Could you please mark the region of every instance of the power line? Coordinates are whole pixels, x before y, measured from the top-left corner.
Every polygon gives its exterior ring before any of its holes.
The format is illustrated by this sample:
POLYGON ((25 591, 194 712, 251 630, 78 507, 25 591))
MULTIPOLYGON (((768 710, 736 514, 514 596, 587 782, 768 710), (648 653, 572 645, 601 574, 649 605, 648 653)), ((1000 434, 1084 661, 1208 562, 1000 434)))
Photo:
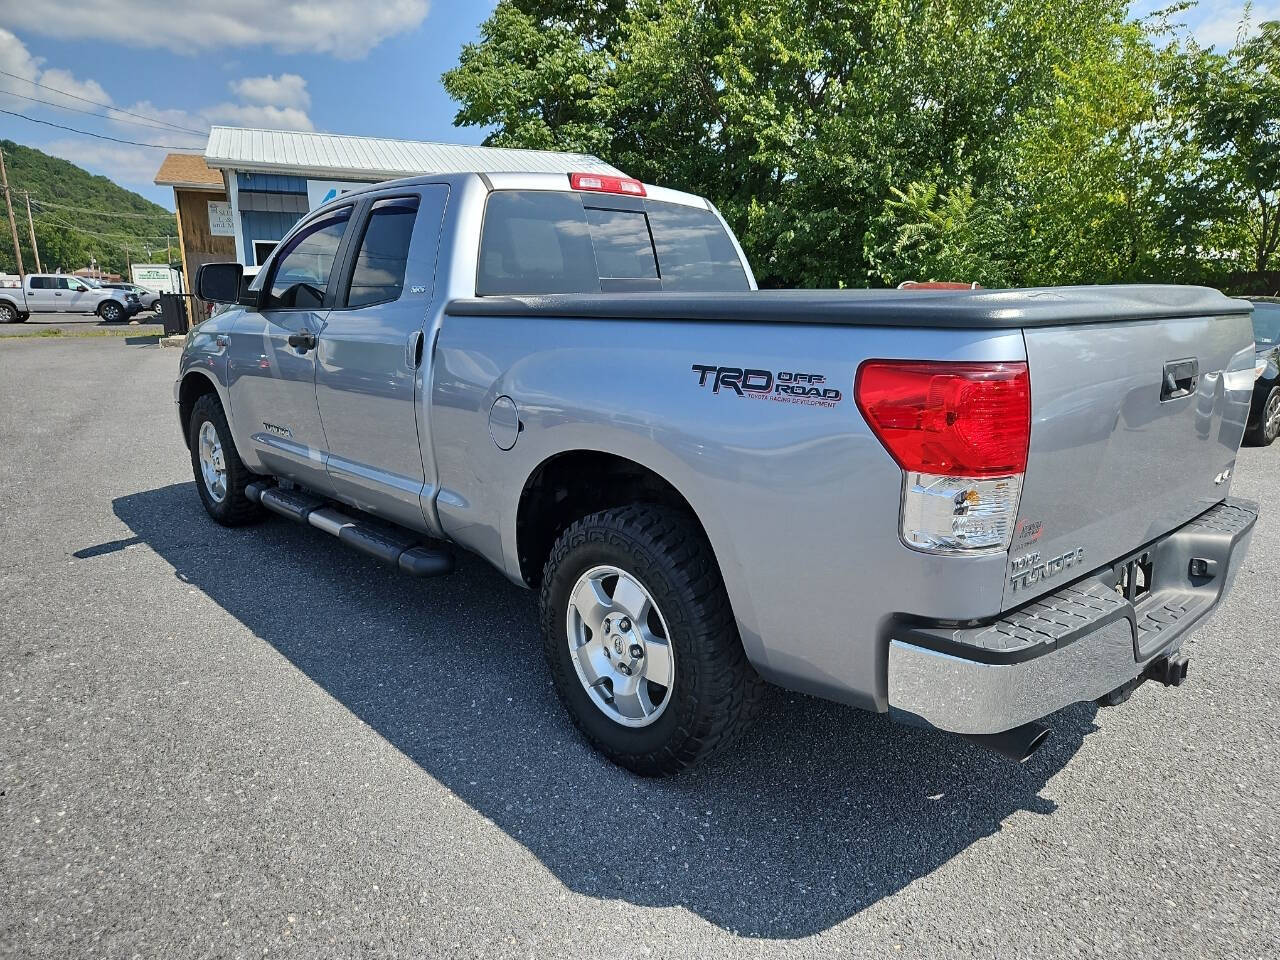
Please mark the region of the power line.
POLYGON ((177 238, 166 235, 160 235, 144 236, 102 233, 75 226, 50 215, 42 212, 42 224, 56 228, 71 230, 104 240, 118 243, 122 245, 129 243, 136 245, 148 240, 168 240, 177 238))
POLYGON ((36 103, 97 118, 119 123, 163 130, 166 125, 138 120, 131 120, 120 117, 113 117, 108 115, 22 94, 10 90, 0 89, 0 97, 9 96, 21 98, 36 103))
POLYGON ((183 146, 147 143, 120 138, 116 138, 79 129, 45 120, 38 119, 18 112, 0 109, 0 113, 27 120, 36 123, 103 140, 124 144, 159 149, 183 151, 188 151, 202 149, 195 145, 187 145, 183 146))
POLYGON ((176 215, 167 211, 159 213, 137 213, 117 211, 96 210, 53 202, 31 194, 33 200, 41 207, 50 207, 77 212, 88 215, 108 217, 120 217, 140 219, 171 219, 176 215))
POLYGON ((196 134, 203 135, 205 132, 121 109, 110 104, 104 103, 71 93, 7 71, 0 70, 0 74, 15 79, 26 82, 76 100, 112 110, 119 113, 141 119, 153 120, 173 129, 196 134))

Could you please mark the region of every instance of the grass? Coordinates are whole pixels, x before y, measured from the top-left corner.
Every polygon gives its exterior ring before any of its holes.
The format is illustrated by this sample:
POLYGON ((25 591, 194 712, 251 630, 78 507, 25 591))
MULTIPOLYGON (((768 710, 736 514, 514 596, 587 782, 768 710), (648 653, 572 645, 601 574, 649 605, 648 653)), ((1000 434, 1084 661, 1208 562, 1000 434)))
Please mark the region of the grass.
POLYGON ((57 328, 25 331, 18 333, 11 333, 0 336, 0 343, 10 340, 49 338, 69 339, 103 337, 125 337, 148 338, 158 341, 164 334, 159 332, 140 331, 135 328, 125 327, 116 329, 106 329, 94 328, 70 331, 57 328))

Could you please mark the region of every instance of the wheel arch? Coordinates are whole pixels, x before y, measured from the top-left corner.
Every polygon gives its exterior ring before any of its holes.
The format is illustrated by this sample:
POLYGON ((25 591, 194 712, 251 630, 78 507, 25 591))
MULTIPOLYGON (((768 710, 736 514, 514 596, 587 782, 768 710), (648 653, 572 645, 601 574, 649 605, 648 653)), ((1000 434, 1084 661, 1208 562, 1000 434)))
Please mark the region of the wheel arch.
POLYGON ((530 473, 522 487, 516 512, 515 540, 520 573, 525 583, 534 588, 540 584, 544 564, 557 538, 573 522, 597 511, 633 503, 657 503, 676 509, 686 514, 696 526, 720 565, 715 546, 697 510, 677 486, 656 470, 635 460, 605 451, 588 449, 570 449, 546 456, 530 473))
POLYGON ((216 382, 213 377, 199 367, 186 371, 179 384, 178 393, 178 411, 184 442, 189 448, 190 419, 196 403, 203 395, 214 394, 223 406, 224 412, 229 415, 216 382))

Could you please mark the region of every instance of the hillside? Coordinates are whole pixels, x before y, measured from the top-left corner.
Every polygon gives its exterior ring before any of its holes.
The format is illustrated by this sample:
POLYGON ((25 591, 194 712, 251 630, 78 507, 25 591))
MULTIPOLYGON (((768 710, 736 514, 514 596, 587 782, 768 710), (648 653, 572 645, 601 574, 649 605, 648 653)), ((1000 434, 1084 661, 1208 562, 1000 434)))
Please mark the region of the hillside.
MULTIPOLYGON (((25 269, 35 270, 35 262, 31 252, 23 193, 30 192, 41 263, 47 272, 60 268, 68 271, 87 266, 93 257, 104 271, 127 273, 127 262, 144 262, 148 245, 152 252, 151 261, 164 260, 165 237, 177 237, 174 214, 102 176, 94 175, 72 163, 4 139, 0 143, 4 153, 25 269)), ((0 272, 15 271, 11 236, 3 203, 0 196, 0 272)), ((176 238, 172 248, 177 258, 176 238)))

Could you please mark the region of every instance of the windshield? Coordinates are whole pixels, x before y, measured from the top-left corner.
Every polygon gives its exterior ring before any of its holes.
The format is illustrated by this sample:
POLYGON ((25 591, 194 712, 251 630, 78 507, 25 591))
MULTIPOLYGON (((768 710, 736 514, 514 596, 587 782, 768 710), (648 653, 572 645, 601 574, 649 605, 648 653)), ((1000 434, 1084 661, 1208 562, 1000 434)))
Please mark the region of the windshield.
POLYGON ((1280 342, 1280 304, 1254 303, 1253 323, 1256 347, 1261 348, 1267 348, 1275 346, 1280 342))

